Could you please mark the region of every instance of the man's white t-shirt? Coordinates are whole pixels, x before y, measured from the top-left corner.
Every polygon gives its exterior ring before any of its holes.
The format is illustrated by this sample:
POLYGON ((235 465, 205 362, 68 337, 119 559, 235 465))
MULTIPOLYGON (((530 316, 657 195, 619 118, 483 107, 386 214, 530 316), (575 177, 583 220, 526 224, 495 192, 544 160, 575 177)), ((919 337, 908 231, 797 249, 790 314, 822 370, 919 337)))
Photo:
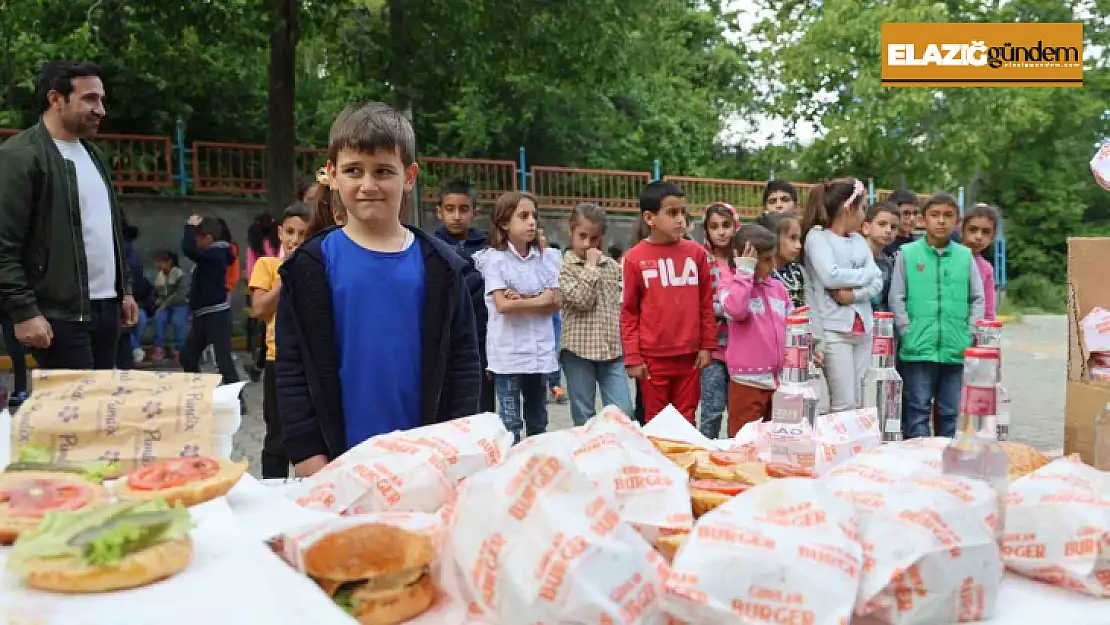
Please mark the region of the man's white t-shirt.
POLYGON ((83 237, 88 274, 89 296, 91 300, 113 299, 118 296, 116 285, 116 255, 109 189, 87 149, 79 141, 71 142, 54 139, 55 143, 64 158, 72 162, 76 170, 83 237))

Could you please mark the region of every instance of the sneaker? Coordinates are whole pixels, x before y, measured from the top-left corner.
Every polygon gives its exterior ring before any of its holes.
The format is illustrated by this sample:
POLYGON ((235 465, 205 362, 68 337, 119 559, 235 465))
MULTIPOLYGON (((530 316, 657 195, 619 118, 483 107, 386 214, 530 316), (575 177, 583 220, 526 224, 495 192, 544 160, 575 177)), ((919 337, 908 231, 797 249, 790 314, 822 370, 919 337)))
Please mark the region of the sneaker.
POLYGON ((566 392, 562 387, 556 386, 551 389, 552 399, 558 404, 566 404, 568 400, 566 392))
POLYGON ((141 348, 133 348, 133 361, 136 363, 141 363, 145 359, 146 355, 145 351, 141 348))
POLYGON ((160 347, 154 347, 151 353, 151 361, 161 361, 165 360, 165 352, 164 348, 160 347))

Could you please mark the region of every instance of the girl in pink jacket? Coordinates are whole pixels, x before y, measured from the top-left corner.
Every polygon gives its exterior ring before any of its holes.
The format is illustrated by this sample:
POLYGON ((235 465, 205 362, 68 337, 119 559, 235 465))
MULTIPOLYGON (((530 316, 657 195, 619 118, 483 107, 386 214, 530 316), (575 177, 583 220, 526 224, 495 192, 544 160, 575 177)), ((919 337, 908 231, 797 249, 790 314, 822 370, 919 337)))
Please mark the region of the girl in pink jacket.
POLYGON ((740 228, 735 237, 734 248, 743 252, 735 258, 735 274, 719 286, 723 311, 728 320, 728 338, 725 356, 730 378, 728 403, 729 437, 734 436, 745 423, 770 418, 771 403, 784 362, 785 320, 794 307, 785 286, 771 275, 775 267, 776 236, 761 225, 748 224, 740 228))

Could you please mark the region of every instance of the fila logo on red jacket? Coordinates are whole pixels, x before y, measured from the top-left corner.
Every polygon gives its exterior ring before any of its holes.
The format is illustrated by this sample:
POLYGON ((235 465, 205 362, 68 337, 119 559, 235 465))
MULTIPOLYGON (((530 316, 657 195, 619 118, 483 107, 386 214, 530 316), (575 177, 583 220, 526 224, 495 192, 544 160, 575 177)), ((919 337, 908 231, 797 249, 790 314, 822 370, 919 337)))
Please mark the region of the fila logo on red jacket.
POLYGON ((650 288, 652 280, 658 280, 662 287, 672 287, 695 286, 699 284, 698 267, 694 259, 689 257, 685 259, 681 275, 677 273, 673 259, 668 258, 655 261, 645 261, 640 264, 645 288, 650 288))

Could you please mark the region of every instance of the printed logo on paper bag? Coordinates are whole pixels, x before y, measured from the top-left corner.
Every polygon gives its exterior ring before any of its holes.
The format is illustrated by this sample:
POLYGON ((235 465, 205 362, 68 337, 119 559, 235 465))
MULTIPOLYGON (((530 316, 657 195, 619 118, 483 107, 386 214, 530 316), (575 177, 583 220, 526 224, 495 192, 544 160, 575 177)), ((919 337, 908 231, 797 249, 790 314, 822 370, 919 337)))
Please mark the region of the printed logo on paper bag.
POLYGON ((119 428, 119 418, 118 409, 122 402, 116 401, 109 401, 106 406, 105 416, 103 428, 106 436, 111 437, 115 436, 119 428))
POLYGON ((98 460, 112 464, 120 461, 120 452, 113 450, 106 450, 98 459, 98 460))
POLYGON ((188 444, 183 447, 183 450, 179 453, 179 457, 199 457, 199 446, 194 444, 188 444))
POLYGON ((59 419, 65 423, 69 423, 79 418, 79 410, 77 406, 67 405, 58 413, 59 419))
POLYGON ((147 419, 151 419, 162 414, 163 410, 161 401, 153 401, 153 400, 145 403, 142 410, 147 419))
POLYGON ((1083 36, 1081 23, 883 23, 882 28, 882 85, 889 87, 919 86, 1044 87, 1048 86, 1083 87, 1083 36))
POLYGON ((58 451, 57 462, 61 463, 66 461, 70 451, 77 447, 79 443, 79 439, 76 433, 63 433, 57 437, 57 447, 58 451))
POLYGON ((140 461, 143 466, 148 465, 156 460, 156 456, 154 452, 155 443, 160 442, 162 438, 162 432, 158 429, 153 429, 149 430, 144 430, 140 456, 140 461))

